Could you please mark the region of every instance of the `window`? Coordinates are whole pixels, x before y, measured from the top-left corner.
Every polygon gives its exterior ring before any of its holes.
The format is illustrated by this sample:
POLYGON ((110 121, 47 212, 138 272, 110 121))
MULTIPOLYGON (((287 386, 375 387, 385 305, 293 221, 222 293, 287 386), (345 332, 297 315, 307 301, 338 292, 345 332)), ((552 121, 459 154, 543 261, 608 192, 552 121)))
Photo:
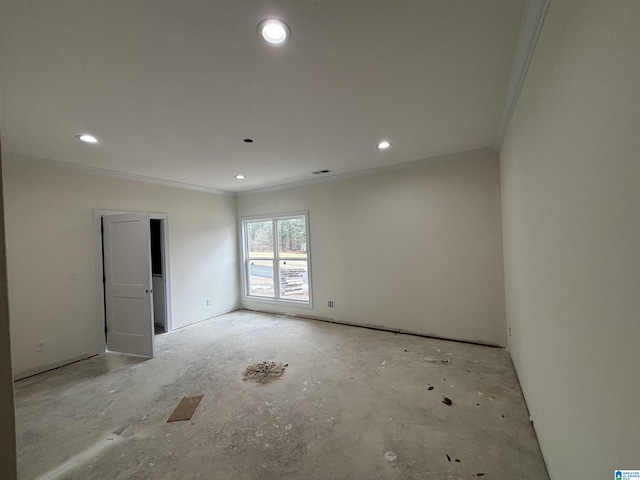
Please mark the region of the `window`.
POLYGON ((298 213, 286 215, 243 219, 242 226, 245 296, 253 299, 290 302, 311 305, 308 230, 307 213, 298 213))

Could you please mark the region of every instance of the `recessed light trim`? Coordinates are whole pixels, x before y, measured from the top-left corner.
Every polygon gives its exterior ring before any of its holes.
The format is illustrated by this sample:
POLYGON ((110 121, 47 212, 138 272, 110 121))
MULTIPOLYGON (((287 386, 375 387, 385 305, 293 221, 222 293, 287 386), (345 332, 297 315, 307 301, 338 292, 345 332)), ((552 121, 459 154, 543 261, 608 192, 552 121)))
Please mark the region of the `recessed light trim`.
POLYGON ((280 46, 287 42, 291 35, 291 29, 283 22, 276 19, 265 19, 258 24, 258 32, 261 38, 268 44, 272 46, 280 46))
POLYGON ((239 180, 242 180, 246 178, 245 175, 240 174, 236 174, 238 175, 235 175, 235 178, 239 180))
POLYGON ((391 145, 391 143, 387 141, 382 141, 376 146, 380 149, 383 150, 388 149, 391 145))
POLYGON ((94 136, 90 134, 84 134, 76 135, 76 138, 83 142, 93 144, 98 143, 98 139, 94 136))

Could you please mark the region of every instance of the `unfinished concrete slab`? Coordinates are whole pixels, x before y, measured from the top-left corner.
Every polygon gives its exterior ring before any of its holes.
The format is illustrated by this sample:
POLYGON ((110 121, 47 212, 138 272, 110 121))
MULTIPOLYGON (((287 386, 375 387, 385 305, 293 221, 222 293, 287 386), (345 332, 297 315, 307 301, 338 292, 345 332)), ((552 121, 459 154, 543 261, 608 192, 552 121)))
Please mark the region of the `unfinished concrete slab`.
POLYGON ((548 479, 546 470, 509 355, 504 349, 465 344, 308 320, 239 311, 167 334, 156 337, 157 356, 150 360, 114 355, 99 356, 15 383, 19 476, 23 479, 302 479, 472 479, 548 479), (280 379, 264 385, 242 380, 245 367, 263 360, 289 364, 280 379), (201 394, 205 395, 190 421, 165 423, 182 397, 201 394))

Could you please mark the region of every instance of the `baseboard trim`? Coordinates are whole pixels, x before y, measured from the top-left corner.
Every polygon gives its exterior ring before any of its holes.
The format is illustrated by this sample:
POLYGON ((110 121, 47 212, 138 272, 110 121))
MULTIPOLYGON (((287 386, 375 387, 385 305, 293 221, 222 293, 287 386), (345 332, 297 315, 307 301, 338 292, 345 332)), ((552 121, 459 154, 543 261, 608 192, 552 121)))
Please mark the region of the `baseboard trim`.
POLYGON ((403 329, 398 329, 372 324, 362 324, 336 320, 330 318, 307 315, 290 315, 277 312, 254 309, 243 307, 240 310, 292 318, 300 318, 314 320, 346 326, 364 328, 374 330, 415 336, 467 344, 505 349, 505 347, 500 345, 487 342, 451 338, 420 332, 403 329))
POLYGON ((17 374, 13 378, 14 382, 26 379, 42 373, 58 369, 62 367, 86 360, 93 357, 98 356, 98 354, 85 354, 78 356, 74 357, 50 364, 45 365, 31 368, 17 374))

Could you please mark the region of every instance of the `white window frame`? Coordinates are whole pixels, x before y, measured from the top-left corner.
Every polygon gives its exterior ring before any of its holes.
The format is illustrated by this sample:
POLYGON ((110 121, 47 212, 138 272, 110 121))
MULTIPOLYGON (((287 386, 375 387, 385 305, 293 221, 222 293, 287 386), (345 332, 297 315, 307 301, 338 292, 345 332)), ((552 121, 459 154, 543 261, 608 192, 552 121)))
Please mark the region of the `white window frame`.
POLYGON ((242 257, 241 261, 242 265, 241 269, 242 273, 242 296, 245 301, 292 306, 313 309, 312 280, 310 227, 308 211, 296 211, 291 212, 250 216, 240 218, 239 228, 242 257), (303 216, 305 220, 308 287, 309 301, 280 298, 280 282, 279 261, 290 259, 280 257, 279 247, 277 239, 277 221, 303 216), (249 222, 264 221, 268 221, 269 219, 272 223, 272 236, 274 255, 273 259, 274 291, 274 298, 250 295, 250 286, 249 263, 252 259, 249 256, 246 226, 249 222))

